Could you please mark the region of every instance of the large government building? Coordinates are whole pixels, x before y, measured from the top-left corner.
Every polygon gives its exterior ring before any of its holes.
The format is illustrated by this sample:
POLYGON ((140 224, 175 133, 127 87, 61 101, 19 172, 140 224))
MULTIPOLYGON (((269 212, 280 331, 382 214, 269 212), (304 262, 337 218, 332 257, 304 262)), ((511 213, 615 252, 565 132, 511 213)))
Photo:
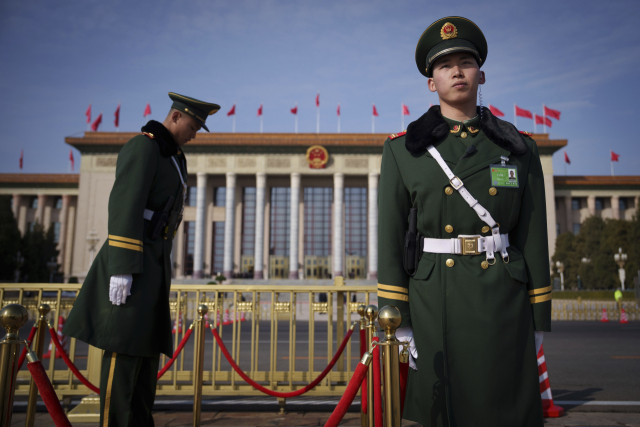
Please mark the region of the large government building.
MULTIPOLYGON (((185 148, 189 173, 187 203, 182 224, 176 235, 172 257, 174 279, 201 279, 222 273, 227 277, 263 279, 326 279, 340 274, 352 279, 377 279, 377 194, 384 134, 306 134, 200 133, 185 148)), ((13 195, 13 211, 22 234, 37 222, 52 228, 60 249, 59 264, 66 280, 72 276, 83 279, 95 254, 107 238, 108 198, 114 181, 117 152, 135 133, 86 132, 83 137, 67 137, 65 142, 82 152, 80 174, 0 174, 0 194, 13 195)), ((640 193, 640 176, 553 176, 552 154, 567 145, 567 140, 550 140, 547 134, 535 134, 544 169, 547 204, 549 248, 553 254, 557 235, 568 231, 576 233, 584 219, 591 215, 630 220, 636 210, 640 193)))

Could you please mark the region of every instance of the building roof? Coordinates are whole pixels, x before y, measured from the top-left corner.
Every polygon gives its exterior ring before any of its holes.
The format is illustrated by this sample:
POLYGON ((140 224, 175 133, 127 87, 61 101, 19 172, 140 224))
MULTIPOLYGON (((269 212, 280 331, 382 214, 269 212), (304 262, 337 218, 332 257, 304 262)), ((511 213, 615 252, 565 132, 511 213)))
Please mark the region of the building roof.
POLYGON ((78 185, 80 176, 79 174, 57 174, 53 173, 49 174, 4 174, 0 173, 0 184, 55 184, 67 185, 72 184, 78 185))
POLYGON ((613 187, 640 188, 640 176, 554 176, 554 184, 556 188, 566 187, 587 188, 596 188, 613 187))

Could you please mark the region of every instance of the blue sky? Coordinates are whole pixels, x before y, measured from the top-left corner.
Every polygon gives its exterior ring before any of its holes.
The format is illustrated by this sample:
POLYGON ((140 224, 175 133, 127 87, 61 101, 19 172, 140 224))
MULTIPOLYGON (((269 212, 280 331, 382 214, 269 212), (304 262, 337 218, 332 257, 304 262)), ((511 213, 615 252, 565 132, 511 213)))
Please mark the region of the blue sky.
MULTIPOLYGON (((293 132, 294 118, 288 110, 299 103, 299 132, 316 132, 315 94, 320 91, 321 132, 336 132, 336 105, 341 102, 341 132, 371 132, 371 103, 375 103, 380 116, 376 118, 376 132, 392 133, 401 130, 400 105, 405 102, 411 112, 404 126, 438 102, 415 67, 414 54, 417 38, 430 23, 446 15, 460 15, 476 21, 488 40, 489 54, 484 68, 488 80, 482 89, 485 106, 488 102, 506 112, 506 119, 513 121, 513 103, 541 115, 542 103, 563 113, 550 130, 552 138, 568 139, 569 174, 610 175, 609 149, 621 154, 620 162, 615 164, 616 175, 639 175, 640 145, 636 142, 640 72, 640 1, 414 1, 306 0, 284 1, 157 1, 151 2, 81 0, 60 2, 40 1, 0 2, 0 86, 4 100, 0 116, 0 172, 18 172, 20 149, 25 149, 25 173, 69 171, 68 150, 63 137, 82 134, 86 127, 84 112, 91 102, 94 118, 103 111, 102 131, 113 131, 113 112, 121 101, 121 131, 138 131, 145 122, 143 111, 149 101, 153 119, 162 121, 171 104, 166 92, 173 91, 222 105, 222 112, 208 119, 211 132, 231 132, 232 120, 225 113, 237 103, 237 132, 259 132, 258 106, 264 102, 264 132, 293 132)), ((555 174, 564 174, 562 151, 554 155, 555 174)), ((533 131, 532 120, 518 119, 519 129, 533 131)), ((74 150, 77 171, 80 154, 74 150)))

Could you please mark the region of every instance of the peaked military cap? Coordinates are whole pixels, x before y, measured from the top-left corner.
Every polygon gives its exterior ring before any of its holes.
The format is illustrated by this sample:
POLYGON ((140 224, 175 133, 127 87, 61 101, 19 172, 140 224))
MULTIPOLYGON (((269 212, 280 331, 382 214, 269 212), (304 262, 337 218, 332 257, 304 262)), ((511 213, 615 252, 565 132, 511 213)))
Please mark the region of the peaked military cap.
POLYGON ((482 32, 477 25, 470 20, 462 17, 450 16, 438 20, 433 23, 424 31, 419 40, 416 48, 415 57, 416 63, 418 68, 423 75, 427 77, 432 77, 432 66, 437 59, 448 54, 458 52, 468 52, 474 55, 480 68, 484 63, 488 52, 488 48, 486 40, 482 32))
POLYGON ((188 114, 195 118, 198 123, 208 132, 210 131, 205 124, 206 118, 211 115, 215 114, 220 108, 218 104, 204 102, 193 98, 171 92, 168 93, 169 97, 174 101, 171 108, 188 114))

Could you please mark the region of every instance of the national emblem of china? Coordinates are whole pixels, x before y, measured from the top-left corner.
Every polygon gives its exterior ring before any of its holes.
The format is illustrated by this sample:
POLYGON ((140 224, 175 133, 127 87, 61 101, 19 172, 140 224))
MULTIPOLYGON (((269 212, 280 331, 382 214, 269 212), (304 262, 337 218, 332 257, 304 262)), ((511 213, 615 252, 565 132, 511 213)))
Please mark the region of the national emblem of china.
POLYGON ((440 34, 443 40, 447 40, 449 39, 456 38, 457 36, 457 28, 452 24, 448 22, 442 26, 440 34))
POLYGON ((313 146, 309 147, 306 153, 306 158, 309 164, 309 167, 313 169, 321 169, 325 168, 329 158, 327 149, 322 146, 318 145, 313 146))

